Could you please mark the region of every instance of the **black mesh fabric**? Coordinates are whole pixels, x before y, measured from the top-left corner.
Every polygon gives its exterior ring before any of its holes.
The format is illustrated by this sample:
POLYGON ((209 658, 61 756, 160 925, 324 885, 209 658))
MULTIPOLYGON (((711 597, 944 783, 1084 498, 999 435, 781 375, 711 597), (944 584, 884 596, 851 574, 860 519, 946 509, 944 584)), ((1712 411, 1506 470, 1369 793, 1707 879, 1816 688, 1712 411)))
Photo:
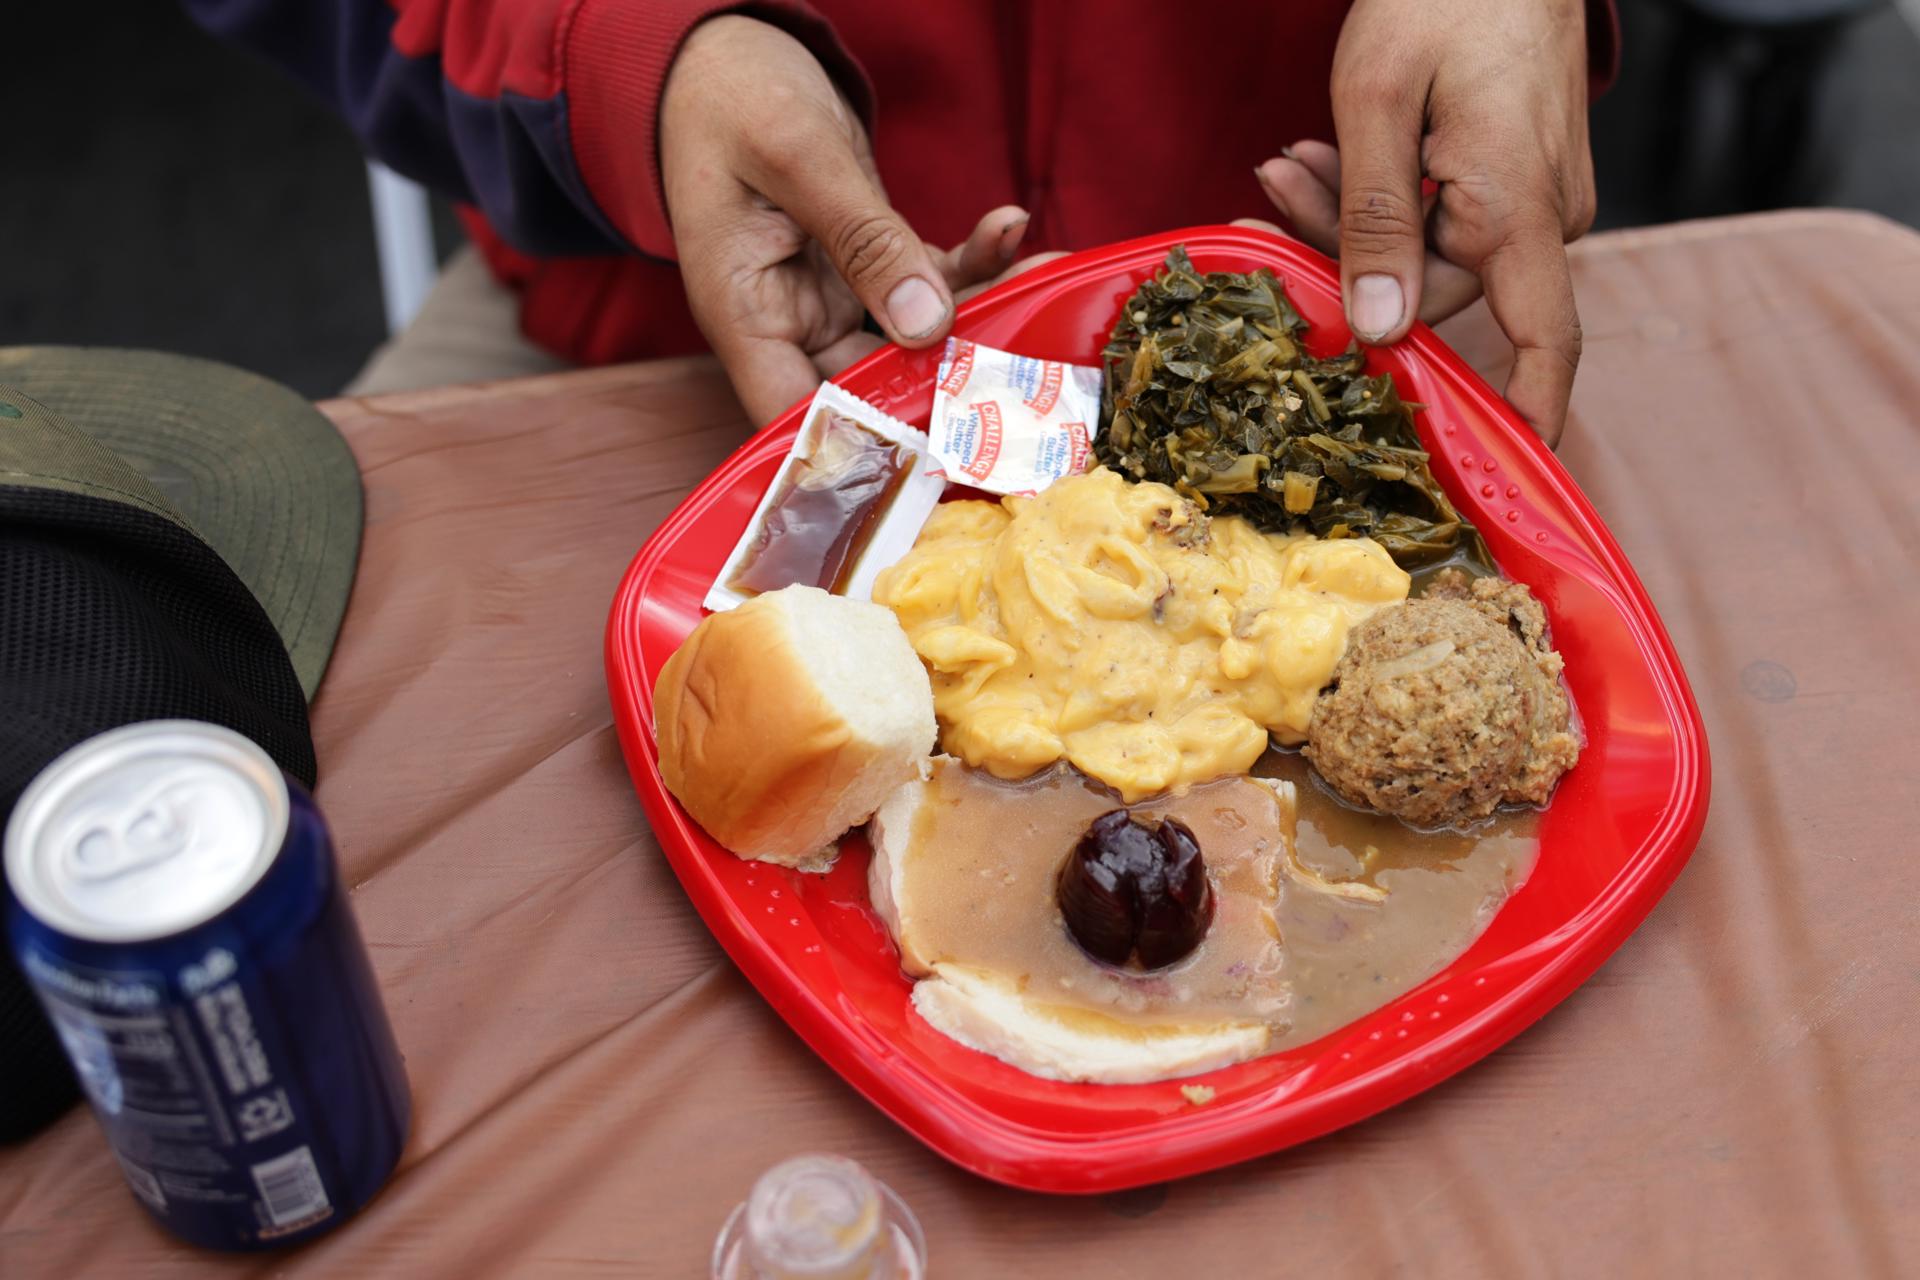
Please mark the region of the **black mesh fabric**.
MULTIPOLYGON (((253 595, 211 548, 171 520, 133 506, 48 488, 0 484, 0 824, 32 778, 57 755, 104 730, 149 719, 187 718, 224 725, 256 741, 289 774, 311 787, 315 763, 303 692, 278 634, 253 595)), ((58 1043, 11 961, 10 948, 0 948, 0 1141, 35 1132, 72 1102, 76 1091, 58 1043)))

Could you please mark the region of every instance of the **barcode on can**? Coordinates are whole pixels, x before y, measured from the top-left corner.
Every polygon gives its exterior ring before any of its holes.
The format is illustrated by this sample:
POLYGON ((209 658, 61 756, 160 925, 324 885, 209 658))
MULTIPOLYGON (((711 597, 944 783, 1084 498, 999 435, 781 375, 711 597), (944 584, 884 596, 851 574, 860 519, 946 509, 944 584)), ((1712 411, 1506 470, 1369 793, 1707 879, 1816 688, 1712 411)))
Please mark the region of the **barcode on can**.
POLYGON ((272 1224, 278 1226, 318 1216, 330 1209, 330 1201, 323 1186, 309 1148, 303 1145, 278 1157, 251 1166, 251 1173, 272 1224))

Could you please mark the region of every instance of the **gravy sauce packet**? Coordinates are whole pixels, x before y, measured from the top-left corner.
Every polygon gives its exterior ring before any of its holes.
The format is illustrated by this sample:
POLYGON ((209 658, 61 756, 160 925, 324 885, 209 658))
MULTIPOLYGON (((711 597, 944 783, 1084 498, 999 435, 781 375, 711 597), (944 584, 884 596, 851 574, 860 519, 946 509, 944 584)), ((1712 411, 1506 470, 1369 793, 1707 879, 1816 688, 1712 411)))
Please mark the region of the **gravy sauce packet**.
POLYGON ((703 603, 710 611, 723 612, 763 592, 798 583, 815 586, 852 599, 867 601, 878 573, 906 555, 947 484, 939 462, 929 455, 926 437, 835 384, 823 383, 808 407, 802 428, 703 603))
POLYGON ((928 442, 953 481, 998 494, 1030 494, 1084 467, 1099 424, 1100 370, 1003 352, 963 339, 949 338, 939 368, 928 442))

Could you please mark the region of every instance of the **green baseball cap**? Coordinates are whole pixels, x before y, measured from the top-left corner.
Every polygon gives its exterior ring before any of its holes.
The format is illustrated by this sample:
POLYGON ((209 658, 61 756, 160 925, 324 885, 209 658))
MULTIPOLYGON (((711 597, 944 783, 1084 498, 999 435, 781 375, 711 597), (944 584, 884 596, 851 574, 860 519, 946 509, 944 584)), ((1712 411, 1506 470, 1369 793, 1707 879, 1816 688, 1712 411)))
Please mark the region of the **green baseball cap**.
POLYGON ((283 641, 303 692, 310 701, 325 671, 346 605, 357 560, 363 513, 359 468, 333 423, 297 394, 262 377, 208 360, 157 352, 73 346, 0 347, 0 484, 46 489, 122 503, 173 522, 211 547, 255 597, 283 641))

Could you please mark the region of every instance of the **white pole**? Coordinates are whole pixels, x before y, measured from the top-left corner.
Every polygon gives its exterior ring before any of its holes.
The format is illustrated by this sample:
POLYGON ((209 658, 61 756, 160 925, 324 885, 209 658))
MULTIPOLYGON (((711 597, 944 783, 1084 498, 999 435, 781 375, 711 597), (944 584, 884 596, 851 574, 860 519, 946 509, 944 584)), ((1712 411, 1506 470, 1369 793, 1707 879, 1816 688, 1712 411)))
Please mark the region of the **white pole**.
POLYGON ((390 335, 403 330, 420 308, 437 275, 428 198, 424 188, 376 162, 368 161, 367 165, 386 320, 390 335))

